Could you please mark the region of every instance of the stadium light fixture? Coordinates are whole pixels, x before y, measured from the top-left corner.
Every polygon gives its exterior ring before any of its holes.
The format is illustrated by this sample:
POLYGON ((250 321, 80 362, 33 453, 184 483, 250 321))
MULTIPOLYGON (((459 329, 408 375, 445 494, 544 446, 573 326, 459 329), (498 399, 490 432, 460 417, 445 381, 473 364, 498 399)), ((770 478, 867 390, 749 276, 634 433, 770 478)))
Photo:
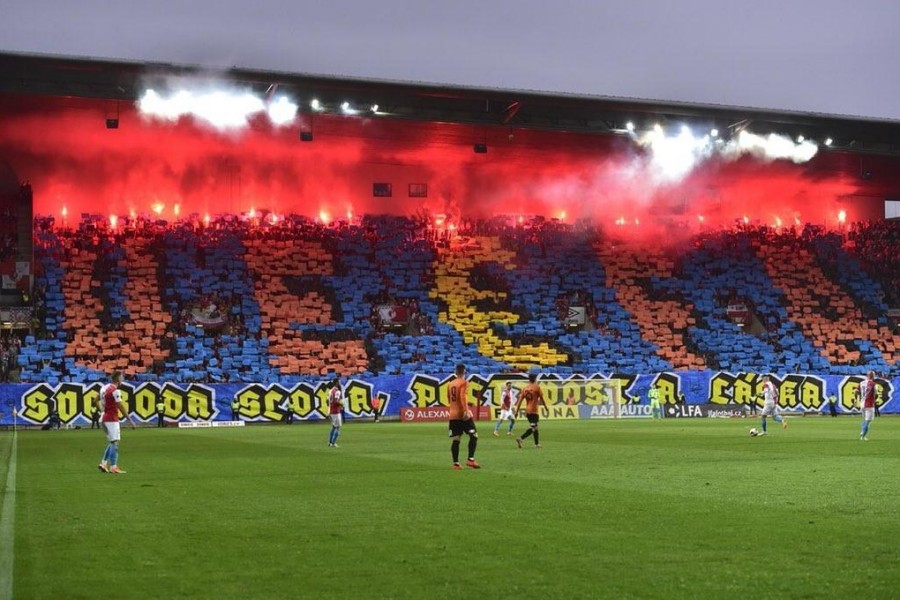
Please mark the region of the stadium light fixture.
POLYGON ((710 136, 713 138, 718 138, 719 134, 719 130, 717 128, 713 128, 710 132, 710 136))
POLYGON ((298 107, 295 103, 291 102, 288 98, 282 96, 269 103, 267 110, 269 118, 275 125, 285 125, 293 122, 297 115, 298 107))
POLYGON ((629 120, 626 124, 626 130, 630 132, 634 132, 635 128, 635 126, 633 122, 629 120))
POLYGON ((373 104, 371 107, 371 112, 377 114, 379 109, 379 105, 377 104, 373 104))
POLYGON ((322 106, 319 100, 314 98, 310 103, 310 107, 314 110, 317 111, 322 110, 322 106))
POLYGON ((805 137, 802 134, 797 136, 797 143, 802 143, 805 141, 805 137))
POLYGON ((830 137, 829 137, 824 141, 824 145, 827 146, 831 146, 833 143, 833 139, 830 137))

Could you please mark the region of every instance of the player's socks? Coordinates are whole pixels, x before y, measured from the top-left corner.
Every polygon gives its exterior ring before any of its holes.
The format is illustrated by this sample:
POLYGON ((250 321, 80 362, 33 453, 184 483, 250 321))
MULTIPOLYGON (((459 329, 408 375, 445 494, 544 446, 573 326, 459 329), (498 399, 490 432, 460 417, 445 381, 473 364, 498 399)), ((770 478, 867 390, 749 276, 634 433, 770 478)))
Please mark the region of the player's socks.
POLYGON ((867 436, 869 428, 869 423, 868 421, 864 421, 862 425, 861 432, 860 436, 864 438, 867 437, 867 436))
POLYGON ((118 460, 118 449, 117 444, 111 444, 112 448, 110 453, 109 462, 114 468, 117 464, 118 460))
POLYGON ((468 459, 474 461, 475 450, 476 450, 478 438, 473 435, 469 437, 468 444, 468 459))
POLYGON ((766 433, 767 431, 767 421, 764 419, 762 419, 761 422, 761 428, 763 433, 766 433))
POLYGON ((341 428, 336 428, 334 434, 334 442, 333 442, 336 447, 338 439, 340 436, 341 432, 341 428))
POLYGON ((106 464, 108 463, 110 455, 112 444, 108 444, 105 450, 104 454, 102 458, 101 463, 106 464))
POLYGON ((536 428, 534 431, 534 443, 535 447, 540 445, 539 440, 539 432, 536 428))
POLYGON ((459 460, 459 452, 460 440, 453 440, 451 444, 451 453, 454 464, 458 464, 459 460))

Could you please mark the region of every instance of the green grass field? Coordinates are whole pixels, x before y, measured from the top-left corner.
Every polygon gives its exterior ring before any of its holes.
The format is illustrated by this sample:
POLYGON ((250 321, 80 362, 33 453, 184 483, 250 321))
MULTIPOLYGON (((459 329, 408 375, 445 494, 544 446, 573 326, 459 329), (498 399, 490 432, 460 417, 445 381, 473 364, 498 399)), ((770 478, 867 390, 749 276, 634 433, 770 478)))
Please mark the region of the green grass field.
MULTIPOLYGON (((106 442, 98 431, 19 431, 17 439, 14 545, 13 593, 15 598, 369 598, 884 598, 900 596, 900 521, 895 510, 900 494, 900 418, 876 419, 868 443, 857 440, 858 418, 795 418, 786 433, 774 426, 766 439, 746 436, 756 420, 546 421, 541 424, 543 449, 517 449, 510 437, 492 438, 489 423, 482 423, 478 457, 483 470, 451 471, 445 424, 349 423, 336 450, 327 447, 327 425, 264 426, 216 430, 124 429, 120 462, 128 475, 102 475, 95 468, 106 442)), ((6 482, 14 434, 0 434, 0 481, 6 482)))

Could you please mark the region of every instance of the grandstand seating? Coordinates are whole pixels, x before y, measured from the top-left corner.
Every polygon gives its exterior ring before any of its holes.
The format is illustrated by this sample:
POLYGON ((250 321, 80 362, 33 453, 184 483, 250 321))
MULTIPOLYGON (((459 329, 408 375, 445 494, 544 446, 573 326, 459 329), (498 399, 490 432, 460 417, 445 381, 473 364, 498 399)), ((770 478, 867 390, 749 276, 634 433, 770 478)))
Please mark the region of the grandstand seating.
POLYGON ((890 332, 886 326, 878 324, 877 319, 866 318, 857 301, 824 273, 809 250, 798 237, 782 236, 777 243, 762 246, 759 251, 773 283, 783 290, 788 299, 787 316, 801 327, 806 337, 812 340, 821 353, 836 366, 866 364, 881 372, 889 367, 884 357, 896 357, 895 347, 900 347, 900 335, 890 332))
POLYGON ((270 227, 230 218, 207 228, 188 222, 162 227, 145 224, 110 233, 104 225, 68 230, 39 229, 35 234, 37 284, 45 310, 40 330, 27 338, 17 358, 24 381, 96 380, 116 368, 133 380, 293 382, 332 375, 423 372, 447 374, 459 360, 482 373, 538 368, 559 373, 645 373, 682 369, 791 372, 854 373, 869 367, 885 374, 900 372, 900 336, 886 326, 887 290, 872 260, 895 257, 867 246, 864 225, 848 237, 811 229, 800 234, 751 227, 702 234, 682 250, 620 242, 613 244, 597 229, 536 220, 518 227, 486 224, 450 235, 435 235, 430 225, 404 217, 366 217, 355 223, 326 226, 297 217, 270 227), (384 332, 370 318, 380 297, 412 307, 417 325, 384 332), (751 307, 755 318, 753 332, 740 328, 726 315, 727 293, 737 293, 751 307), (586 306, 589 317, 584 327, 568 328, 559 310, 571 297, 586 306))

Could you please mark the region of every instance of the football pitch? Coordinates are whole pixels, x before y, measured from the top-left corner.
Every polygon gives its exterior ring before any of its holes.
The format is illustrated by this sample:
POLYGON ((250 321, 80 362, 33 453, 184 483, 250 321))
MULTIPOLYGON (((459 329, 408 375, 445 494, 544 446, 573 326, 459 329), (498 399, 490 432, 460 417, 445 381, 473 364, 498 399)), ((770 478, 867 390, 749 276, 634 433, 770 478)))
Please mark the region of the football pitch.
POLYGON ((900 588, 900 517, 900 418, 876 418, 868 442, 858 440, 859 418, 793 418, 787 432, 772 423, 767 438, 750 438, 747 433, 757 420, 543 421, 540 448, 517 448, 511 437, 491 437, 492 424, 482 421, 477 458, 484 468, 452 471, 445 424, 348 423, 336 449, 327 447, 328 425, 308 424, 216 429, 124 429, 120 463, 127 475, 104 475, 96 467, 106 440, 97 430, 23 431, 0 434, 0 482, 6 482, 0 533, 2 581, 15 598, 794 598, 896 597, 900 588))

